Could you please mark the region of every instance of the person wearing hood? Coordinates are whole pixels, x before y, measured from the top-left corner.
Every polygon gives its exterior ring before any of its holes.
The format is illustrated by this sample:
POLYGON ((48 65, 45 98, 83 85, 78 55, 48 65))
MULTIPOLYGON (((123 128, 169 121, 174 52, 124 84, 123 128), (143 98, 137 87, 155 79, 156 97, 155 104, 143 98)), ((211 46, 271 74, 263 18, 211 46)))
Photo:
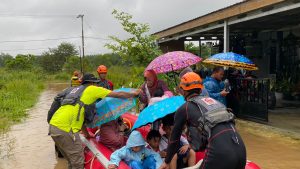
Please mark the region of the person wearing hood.
POLYGON ((165 82, 161 80, 158 79, 156 74, 154 70, 148 70, 144 72, 144 78, 145 82, 144 83, 141 87, 141 92, 139 96, 140 101, 146 105, 144 106, 148 106, 149 103, 151 98, 155 97, 155 93, 160 90, 161 91, 163 92, 163 95, 170 97, 173 95, 171 91, 168 88, 165 82))
POLYGON ((128 138, 126 146, 122 147, 122 148, 117 150, 111 155, 110 160, 108 167, 110 169, 117 169, 121 160, 124 160, 127 165, 133 169, 157 169, 161 166, 162 162, 162 159, 161 159, 159 154, 145 147, 146 143, 139 131, 133 131, 128 138))

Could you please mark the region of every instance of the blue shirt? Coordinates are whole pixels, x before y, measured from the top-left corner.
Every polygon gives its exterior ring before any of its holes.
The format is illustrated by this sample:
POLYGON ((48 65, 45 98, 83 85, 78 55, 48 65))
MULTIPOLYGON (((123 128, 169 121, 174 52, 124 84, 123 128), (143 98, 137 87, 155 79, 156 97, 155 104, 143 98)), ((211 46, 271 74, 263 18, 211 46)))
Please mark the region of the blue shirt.
POLYGON ((226 98, 222 96, 221 95, 220 93, 223 89, 224 91, 224 82, 216 80, 217 79, 210 77, 208 77, 204 80, 204 84, 205 88, 209 94, 210 97, 216 100, 217 100, 222 103, 226 106, 226 98))

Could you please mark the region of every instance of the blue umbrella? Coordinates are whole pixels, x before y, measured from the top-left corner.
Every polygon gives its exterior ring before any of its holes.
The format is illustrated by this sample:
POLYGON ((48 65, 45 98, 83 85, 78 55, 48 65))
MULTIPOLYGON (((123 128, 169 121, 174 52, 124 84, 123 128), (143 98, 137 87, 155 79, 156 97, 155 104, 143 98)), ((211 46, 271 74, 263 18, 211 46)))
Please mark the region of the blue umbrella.
MULTIPOLYGON (((95 117, 94 118, 93 123, 88 126, 90 127, 94 127, 99 126, 103 124, 111 121, 116 119, 122 115, 123 114, 127 112, 131 109, 136 106, 137 101, 135 98, 125 99, 115 98, 107 97, 105 98, 96 104, 96 111, 97 113, 95 117)), ((128 88, 120 88, 122 89, 113 90, 116 92, 121 91, 128 92, 132 92, 136 89, 128 88)))
POLYGON ((181 106, 186 102, 182 96, 173 96, 175 97, 168 98, 158 102, 146 108, 141 112, 132 129, 133 130, 137 128, 141 127, 150 123, 152 123, 158 119, 162 118, 169 114, 173 113, 181 106))
POLYGON ((242 55, 231 52, 226 52, 228 53, 222 53, 216 54, 207 59, 202 62, 205 63, 206 63, 219 66, 223 66, 236 68, 240 69, 251 70, 258 70, 258 69, 254 63, 249 59, 246 57, 242 55))

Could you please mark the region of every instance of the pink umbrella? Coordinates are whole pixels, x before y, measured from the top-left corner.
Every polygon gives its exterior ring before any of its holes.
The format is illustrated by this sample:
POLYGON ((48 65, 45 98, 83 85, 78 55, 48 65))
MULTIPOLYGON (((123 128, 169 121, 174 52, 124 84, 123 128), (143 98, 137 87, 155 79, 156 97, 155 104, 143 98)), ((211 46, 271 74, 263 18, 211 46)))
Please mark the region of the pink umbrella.
POLYGON ((160 73, 165 73, 173 71, 182 69, 195 64, 201 61, 203 59, 191 53, 182 51, 172 51, 174 52, 169 52, 160 56, 156 58, 147 66, 146 70, 154 70, 157 74, 160 73))

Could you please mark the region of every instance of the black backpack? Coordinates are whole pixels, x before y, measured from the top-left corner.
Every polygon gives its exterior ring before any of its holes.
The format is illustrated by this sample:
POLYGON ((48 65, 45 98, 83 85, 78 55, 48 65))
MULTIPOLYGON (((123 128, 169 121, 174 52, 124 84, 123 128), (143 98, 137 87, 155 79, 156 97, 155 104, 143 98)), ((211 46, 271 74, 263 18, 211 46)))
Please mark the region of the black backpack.
POLYGON ((64 90, 56 95, 54 99, 48 112, 47 118, 47 122, 50 123, 50 121, 55 112, 60 108, 62 100, 63 100, 68 93, 70 93, 70 91, 74 89, 74 87, 70 87, 65 89, 64 90))
POLYGON ((81 108, 84 107, 85 113, 85 118, 84 116, 85 123, 89 124, 90 123, 92 122, 96 113, 96 109, 95 106, 96 102, 93 103, 88 105, 83 103, 80 99, 83 92, 87 87, 87 85, 80 85, 82 86, 75 87, 71 87, 65 90, 61 93, 60 93, 56 96, 48 113, 48 120, 49 118, 48 124, 51 119, 53 115, 57 110, 60 106, 67 105, 71 105, 75 106, 78 103, 80 106, 78 111, 77 120, 78 121, 79 121, 81 108))

